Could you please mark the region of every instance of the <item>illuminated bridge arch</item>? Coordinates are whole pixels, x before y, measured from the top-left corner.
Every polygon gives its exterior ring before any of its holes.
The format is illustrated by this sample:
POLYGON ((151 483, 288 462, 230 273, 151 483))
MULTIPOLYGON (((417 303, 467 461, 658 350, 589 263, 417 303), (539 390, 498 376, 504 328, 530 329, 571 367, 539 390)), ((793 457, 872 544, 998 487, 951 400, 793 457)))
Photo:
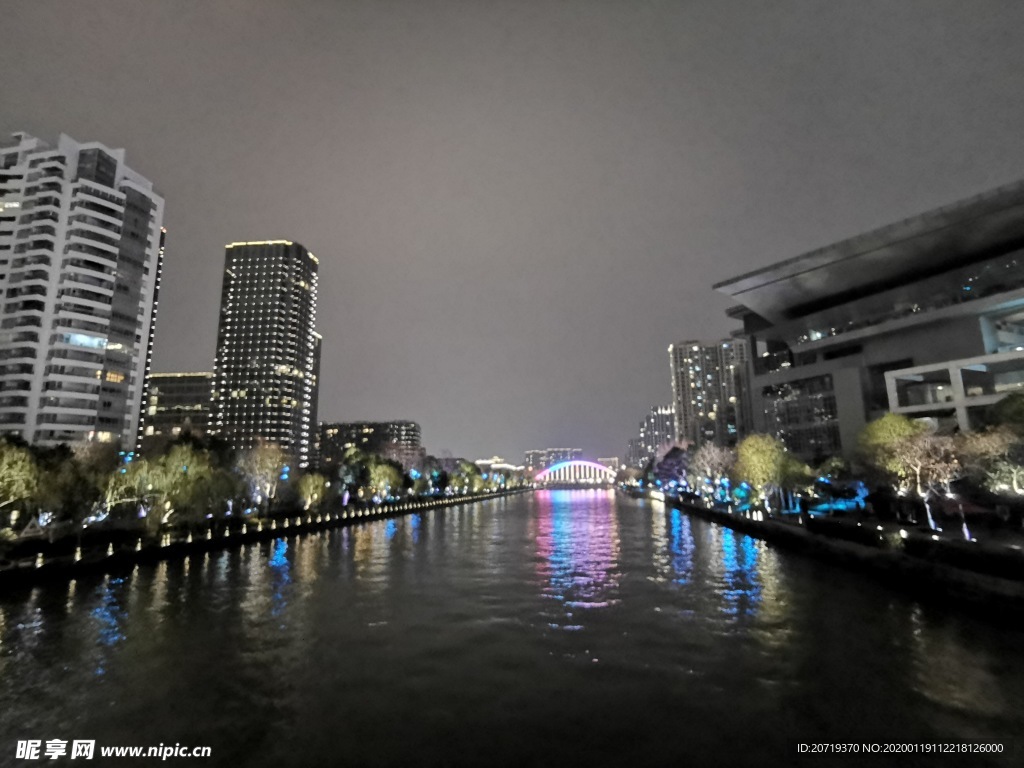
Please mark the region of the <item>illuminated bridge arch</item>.
POLYGON ((574 460, 557 463, 537 474, 534 479, 537 486, 558 486, 587 487, 606 486, 614 483, 615 471, 603 465, 588 461, 574 460))

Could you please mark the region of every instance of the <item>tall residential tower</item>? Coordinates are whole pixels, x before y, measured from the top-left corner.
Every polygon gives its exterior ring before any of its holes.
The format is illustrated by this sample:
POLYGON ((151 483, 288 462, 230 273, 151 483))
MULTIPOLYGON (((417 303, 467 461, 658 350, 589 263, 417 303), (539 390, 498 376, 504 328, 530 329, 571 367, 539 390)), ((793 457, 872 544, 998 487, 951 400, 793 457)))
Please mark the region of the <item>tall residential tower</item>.
POLYGON ((308 466, 314 453, 318 385, 320 337, 315 330, 319 260, 300 244, 284 240, 230 243, 226 249, 214 379, 211 427, 237 449, 251 448, 261 441, 276 443, 288 451, 300 467, 308 466))
POLYGON ((148 379, 165 232, 162 228, 164 201, 149 181, 125 165, 125 152, 94 142, 80 143, 62 134, 54 147, 24 133, 16 133, 12 144, 0 147, 0 433, 18 435, 31 443, 49 445, 87 441, 118 442, 128 450, 136 445, 148 379))
POLYGON ((750 430, 750 419, 747 394, 749 347, 745 339, 727 339, 715 342, 685 341, 669 346, 669 350, 676 428, 676 440, 690 440, 697 448, 707 441, 722 446, 732 446, 750 430))

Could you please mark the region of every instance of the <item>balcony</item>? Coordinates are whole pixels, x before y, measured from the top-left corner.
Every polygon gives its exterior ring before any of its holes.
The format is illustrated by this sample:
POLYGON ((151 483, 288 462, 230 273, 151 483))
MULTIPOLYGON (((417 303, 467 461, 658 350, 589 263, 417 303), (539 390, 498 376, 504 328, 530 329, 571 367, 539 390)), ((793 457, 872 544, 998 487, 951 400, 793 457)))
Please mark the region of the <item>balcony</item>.
POLYGON ((9 280, 9 285, 19 285, 32 282, 41 283, 45 286, 48 282, 50 276, 48 270, 36 269, 32 269, 25 271, 20 271, 16 272, 12 270, 9 280))
POLYGON ((1024 351, 1012 351, 886 372, 885 379, 890 411, 916 417, 955 414, 957 425, 961 430, 967 431, 979 425, 980 410, 997 402, 1008 394, 1024 390, 1024 351))
POLYGON ((118 219, 124 214, 124 196, 120 195, 99 187, 93 188, 83 180, 77 183, 73 191, 73 200, 78 201, 88 202, 117 211, 118 219))
POLYGON ((65 301, 57 304, 57 314, 58 318, 66 318, 70 320, 80 319, 85 322, 100 322, 109 328, 109 307, 106 306, 97 308, 87 305, 80 304, 76 302, 65 301))
POLYGON ((72 298, 77 305, 84 307, 92 307, 98 310, 108 309, 112 302, 112 291, 107 291, 101 292, 94 289, 74 288, 62 288, 58 293, 57 299, 64 302, 72 298))
POLYGON ((60 282, 61 295, 69 295, 80 298, 91 298, 94 302, 113 297, 113 277, 101 273, 103 277, 97 277, 87 274, 66 273, 60 282), (97 298, 92 298, 87 294, 95 294, 97 298))
POLYGON ((0 349, 0 361, 5 363, 13 361, 29 362, 33 362, 37 359, 39 350, 35 347, 22 346, 4 349, 0 349))
POLYGON ((71 234, 68 239, 67 251, 77 251, 97 255, 109 255, 116 260, 119 252, 119 247, 115 244, 105 241, 106 239, 95 239, 91 236, 83 236, 83 234, 71 234))

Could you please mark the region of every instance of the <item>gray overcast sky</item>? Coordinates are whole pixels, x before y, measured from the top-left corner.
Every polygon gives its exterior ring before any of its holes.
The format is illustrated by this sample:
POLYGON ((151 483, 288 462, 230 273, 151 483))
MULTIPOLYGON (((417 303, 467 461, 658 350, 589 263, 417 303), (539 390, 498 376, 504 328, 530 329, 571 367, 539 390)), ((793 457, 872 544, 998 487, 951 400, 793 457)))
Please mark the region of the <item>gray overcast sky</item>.
POLYGON ((620 455, 648 406, 670 402, 667 345, 675 340, 724 337, 732 328, 712 283, 1024 176, 1024 4, 1015 0, 809 0, 677 2, 536 0, 281 1, 0 0, 0 134, 22 129, 52 141, 60 132, 126 149, 128 163, 153 181, 167 199, 168 252, 157 331, 155 371, 211 369, 225 242, 283 237, 303 243, 321 258, 319 325, 324 336, 320 414, 324 420, 410 418, 421 422, 427 448, 475 458, 497 452, 517 461, 530 447, 579 446, 592 456, 620 455))

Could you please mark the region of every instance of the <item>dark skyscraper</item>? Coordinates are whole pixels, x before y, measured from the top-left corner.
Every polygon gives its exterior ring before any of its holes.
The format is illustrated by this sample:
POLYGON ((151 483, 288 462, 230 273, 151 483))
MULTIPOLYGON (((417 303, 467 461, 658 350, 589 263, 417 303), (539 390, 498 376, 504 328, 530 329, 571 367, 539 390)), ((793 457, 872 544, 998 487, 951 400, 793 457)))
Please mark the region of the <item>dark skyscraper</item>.
POLYGON ((320 462, 325 468, 342 464, 344 452, 349 448, 356 447, 368 453, 380 455, 397 461, 407 467, 416 465, 422 461, 424 452, 421 443, 421 429, 418 423, 410 421, 392 421, 388 422, 361 422, 323 423, 319 425, 319 440, 320 462))
POLYGON ((147 405, 144 416, 145 427, 143 437, 156 437, 173 438, 186 431, 199 435, 205 434, 209 428, 212 373, 208 372, 191 373, 157 373, 150 376, 147 405))
POLYGON ((308 466, 313 450, 319 365, 320 338, 315 330, 318 271, 318 259, 300 244, 282 240, 230 243, 226 248, 215 370, 212 428, 238 449, 250 448, 262 440, 278 444, 290 452, 300 467, 308 466))

